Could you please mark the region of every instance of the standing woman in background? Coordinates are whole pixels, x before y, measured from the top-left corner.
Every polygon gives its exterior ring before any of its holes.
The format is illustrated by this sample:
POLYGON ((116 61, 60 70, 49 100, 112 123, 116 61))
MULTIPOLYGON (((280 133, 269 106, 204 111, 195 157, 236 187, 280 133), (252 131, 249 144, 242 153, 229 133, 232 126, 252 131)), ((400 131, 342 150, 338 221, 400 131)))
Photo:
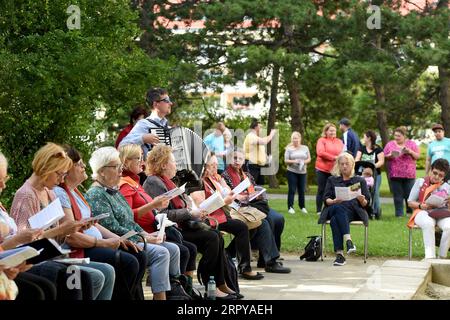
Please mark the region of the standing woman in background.
POLYGON ((331 171, 339 154, 343 151, 344 147, 342 140, 336 137, 336 126, 332 123, 328 123, 324 126, 321 138, 317 141, 316 148, 316 152, 317 156, 315 165, 318 189, 316 196, 316 208, 318 215, 322 211, 323 196, 328 177, 331 177, 331 171))
POLYGON ((304 214, 308 213, 305 206, 305 194, 307 174, 307 164, 311 162, 311 158, 309 148, 305 145, 301 145, 301 134, 295 130, 291 136, 291 141, 285 149, 285 162, 287 166, 288 192, 288 212, 293 215, 295 211, 293 207, 296 190, 298 189, 299 199, 299 208, 304 214))

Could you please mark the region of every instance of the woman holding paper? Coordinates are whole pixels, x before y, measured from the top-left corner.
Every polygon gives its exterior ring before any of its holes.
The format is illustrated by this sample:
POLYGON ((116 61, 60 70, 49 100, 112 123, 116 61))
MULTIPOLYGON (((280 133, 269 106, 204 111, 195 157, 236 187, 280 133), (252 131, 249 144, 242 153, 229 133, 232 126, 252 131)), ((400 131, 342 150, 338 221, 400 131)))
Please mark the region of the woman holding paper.
MULTIPOLYGON (((134 220, 147 232, 152 233, 157 231, 155 216, 157 214, 156 210, 161 210, 167 208, 170 200, 169 197, 161 196, 155 197, 154 199, 147 194, 139 182, 139 176, 142 171, 143 163, 143 152, 140 145, 132 144, 119 147, 120 158, 124 166, 122 173, 122 177, 119 185, 121 193, 132 209, 134 214, 134 220)), ((183 239, 179 239, 180 235, 177 230, 171 230, 177 233, 178 239, 171 238, 171 233, 167 234, 167 240, 176 244, 180 250, 180 271, 188 277, 187 281, 192 285, 192 280, 194 272, 196 268, 196 258, 197 250, 195 245, 183 239)))
MULTIPOLYGON (((250 253, 250 237, 247 225, 243 222, 237 219, 233 219, 226 214, 223 207, 231 204, 236 199, 237 195, 233 195, 232 191, 221 176, 217 174, 218 162, 217 157, 213 154, 211 154, 206 164, 203 179, 204 191, 198 191, 190 194, 198 206, 207 199, 218 193, 223 197, 223 204, 220 208, 209 214, 209 216, 215 218, 218 223, 218 229, 234 235, 234 241, 229 245, 234 246, 226 249, 227 251, 236 252, 239 259, 239 270, 244 278, 251 280, 259 280, 264 277, 262 274, 252 271, 250 253)), ((214 226, 214 221, 209 222, 214 226)))
POLYGON ((357 250, 351 239, 350 230, 350 221, 359 220, 363 221, 364 225, 368 225, 368 215, 366 210, 370 197, 366 182, 362 177, 354 175, 355 160, 351 154, 344 152, 338 156, 332 171, 332 176, 328 179, 325 190, 324 195, 325 208, 321 213, 318 223, 322 224, 329 220, 333 236, 334 250, 336 254, 336 258, 333 265, 337 266, 341 266, 345 265, 345 259, 343 255, 343 241, 346 241, 347 255, 357 250), (361 194, 352 200, 344 201, 336 197, 335 187, 358 188, 361 190, 361 194))
MULTIPOLYGON (((86 222, 65 222, 46 231, 30 229, 28 219, 50 204, 56 198, 52 190, 54 186, 58 183, 70 165, 70 161, 60 146, 49 142, 47 145, 39 149, 35 156, 32 164, 34 173, 16 193, 11 208, 11 215, 14 221, 9 220, 11 229, 11 235, 17 234, 3 242, 4 248, 13 248, 19 245, 26 244, 43 237, 60 239, 76 232, 85 226, 86 222)), ((83 283, 82 290, 77 289, 71 290, 66 286, 66 278, 56 276, 61 272, 66 272, 67 266, 53 261, 47 261, 34 266, 28 271, 34 275, 41 276, 49 280, 58 288, 57 299, 79 299, 88 298, 107 297, 109 288, 105 283, 108 273, 103 273, 102 270, 109 270, 108 266, 100 264, 95 264, 90 268, 80 267, 82 279, 86 278, 85 274, 88 273, 91 280, 83 283), (91 297, 91 290, 95 291, 91 297)), ((54 298, 54 291, 46 282, 37 280, 37 284, 41 289, 32 286, 26 278, 25 283, 31 290, 35 290, 39 295, 49 299, 54 298)))
POLYGON ((167 242, 158 238, 156 233, 148 233, 141 228, 134 220, 134 215, 132 210, 120 192, 118 186, 120 182, 123 166, 120 159, 118 151, 112 147, 103 147, 96 150, 91 156, 89 163, 93 172, 92 177, 95 182, 91 186, 86 194, 86 199, 90 206, 94 217, 103 213, 110 213, 109 217, 99 221, 99 223, 112 232, 121 236, 130 231, 135 231, 144 237, 147 242, 146 247, 137 234, 129 238, 141 248, 145 248, 148 260, 149 279, 155 300, 165 300, 167 291, 167 298, 190 298, 176 280, 180 273, 180 253, 178 248, 175 244, 167 242))
POLYGON ((448 196, 450 192, 450 186, 444 181, 450 165, 446 159, 440 158, 433 162, 428 177, 417 179, 412 189, 408 199, 408 204, 414 211, 408 223, 409 228, 413 228, 415 223, 422 229, 425 252, 425 259, 436 259, 435 238, 435 230, 436 224, 443 231, 439 248, 439 258, 447 258, 450 242, 450 211, 447 209, 448 205, 448 196), (432 195, 442 199, 442 204, 433 205, 427 201, 432 195), (432 210, 438 207, 446 207, 438 210, 434 211, 432 210), (434 214, 440 214, 439 216, 434 216, 434 214))
POLYGON ((287 164, 288 192, 288 212, 291 214, 295 214, 294 205, 294 200, 295 194, 298 188, 299 202, 299 208, 304 214, 308 214, 305 204, 305 194, 307 174, 307 164, 311 162, 311 158, 308 146, 301 144, 301 134, 295 130, 291 136, 291 141, 285 150, 285 163, 287 164))
MULTIPOLYGON (((387 143, 384 149, 385 159, 388 160, 388 172, 391 183, 392 191, 394 200, 395 212, 396 217, 400 217, 404 216, 403 207, 404 209, 403 203, 407 200, 415 181, 416 175, 416 162, 420 155, 420 152, 415 142, 411 140, 407 139, 407 129, 402 125, 394 130, 394 140, 387 143)), ((411 209, 407 208, 408 213, 411 209)))
MULTIPOLYGON (((77 255, 88 257, 93 261, 107 263, 114 267, 115 275, 114 289, 112 295, 112 300, 143 300, 142 279, 144 275, 147 260, 145 254, 138 249, 134 243, 129 240, 123 240, 118 236, 96 222, 88 229, 81 232, 77 232, 68 237, 66 241, 75 251, 77 255)), ((85 170, 86 167, 78 151, 71 146, 65 146, 64 148, 69 158, 72 160, 73 164, 63 182, 58 186, 54 188, 55 194, 60 200, 65 213, 63 220, 71 221, 91 218, 92 214, 91 209, 84 197, 77 189, 87 178, 85 170)))
MULTIPOLYGON (((168 209, 161 210, 162 213, 166 213, 168 218, 177 223, 180 228, 184 239, 195 244, 198 250, 202 255, 197 268, 197 272, 202 280, 203 285, 206 287, 211 275, 214 277, 217 285, 216 294, 217 299, 231 300, 237 298, 234 291, 227 286, 225 279, 225 269, 224 242, 220 233, 214 230, 205 228, 195 228, 191 226, 201 226, 201 221, 206 215, 206 211, 194 208, 190 198, 185 193, 171 199, 168 209)), ((146 165, 148 177, 143 186, 144 190, 152 197, 156 197, 176 188, 176 186, 171 180, 176 174, 176 162, 170 146, 159 144, 148 153, 146 165)))

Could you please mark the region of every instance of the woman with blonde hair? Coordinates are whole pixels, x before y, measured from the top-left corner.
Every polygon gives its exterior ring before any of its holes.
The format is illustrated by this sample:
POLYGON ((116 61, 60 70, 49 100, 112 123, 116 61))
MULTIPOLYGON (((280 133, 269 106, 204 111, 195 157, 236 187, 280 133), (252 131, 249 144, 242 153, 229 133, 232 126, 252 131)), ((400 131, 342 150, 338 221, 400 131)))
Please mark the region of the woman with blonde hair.
POLYGON ((293 215, 295 211, 293 207, 295 194, 298 188, 299 200, 299 208, 304 214, 308 213, 305 206, 305 194, 307 174, 307 164, 311 162, 311 158, 308 146, 300 144, 302 138, 300 132, 294 131, 291 136, 291 142, 285 147, 285 162, 287 166, 288 192, 288 212, 293 215))
MULTIPOLYGON (((19 232, 30 228, 28 219, 46 207, 57 198, 52 188, 60 184, 67 174, 72 165, 72 161, 61 146, 50 142, 37 151, 32 162, 32 166, 33 172, 31 176, 17 191, 14 197, 11 208, 11 216, 15 221, 19 232)), ((92 299, 109 300, 111 297, 115 274, 111 267, 107 264, 95 262, 91 262, 88 266, 78 266, 81 271, 87 272, 92 280, 89 286, 92 285, 92 299)), ((46 238, 54 238, 61 243, 65 242, 66 237, 86 227, 90 227, 91 223, 87 223, 82 221, 66 221, 56 226, 45 232, 42 236, 46 238)), ((83 289, 83 295, 88 294, 88 290, 83 289)), ((40 267, 40 264, 35 267, 40 267)))
POLYGON ((316 196, 316 210, 319 215, 321 210, 322 210, 323 196, 328 177, 330 177, 332 169, 339 154, 343 151, 344 147, 343 141, 336 137, 336 126, 332 123, 327 123, 323 129, 321 138, 317 141, 316 148, 316 161, 315 165, 318 189, 316 196))
POLYGON ((359 176, 354 175, 355 160, 351 154, 344 152, 337 157, 336 162, 332 170, 332 176, 328 178, 324 194, 324 201, 325 207, 320 216, 318 223, 322 224, 329 220, 332 231, 334 247, 336 258, 333 265, 337 266, 341 266, 345 264, 345 259, 343 255, 344 241, 346 242, 347 254, 349 254, 356 251, 356 247, 351 240, 350 231, 350 222, 356 220, 361 220, 366 226, 368 223, 368 215, 366 209, 369 202, 370 196, 365 179, 359 176), (349 187, 355 190, 359 188, 362 194, 351 200, 344 201, 336 197, 335 187, 349 187))

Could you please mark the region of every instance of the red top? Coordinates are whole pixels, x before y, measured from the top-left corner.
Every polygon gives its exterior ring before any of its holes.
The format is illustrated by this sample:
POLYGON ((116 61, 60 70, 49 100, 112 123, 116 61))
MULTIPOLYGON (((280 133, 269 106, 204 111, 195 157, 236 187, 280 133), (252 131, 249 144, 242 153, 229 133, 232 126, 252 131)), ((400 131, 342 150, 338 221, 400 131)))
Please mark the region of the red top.
POLYGON ((115 144, 115 148, 118 148, 119 145, 122 140, 129 134, 133 127, 133 125, 131 124, 129 124, 120 132, 116 140, 115 144))
POLYGON ((121 180, 119 184, 120 188, 120 192, 128 203, 132 210, 134 214, 134 218, 135 222, 139 224, 146 232, 151 233, 157 231, 155 223, 155 217, 153 211, 151 210, 142 215, 139 219, 137 209, 153 200, 145 191, 139 183, 139 176, 127 171, 123 171, 121 180))
POLYGON ((343 151, 344 146, 342 141, 338 138, 326 138, 322 137, 317 141, 316 150, 317 157, 316 159, 315 168, 321 171, 325 172, 330 173, 334 165, 336 157, 343 151))

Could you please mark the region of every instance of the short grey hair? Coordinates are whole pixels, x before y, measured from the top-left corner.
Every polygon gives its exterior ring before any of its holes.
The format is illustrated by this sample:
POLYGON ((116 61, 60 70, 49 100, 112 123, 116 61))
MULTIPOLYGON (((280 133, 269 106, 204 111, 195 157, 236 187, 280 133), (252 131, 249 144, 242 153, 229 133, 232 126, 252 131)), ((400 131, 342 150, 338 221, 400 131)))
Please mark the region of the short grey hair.
POLYGON ((99 170, 105 166, 109 163, 117 159, 120 163, 119 151, 113 147, 102 147, 93 152, 89 161, 89 164, 92 170, 92 177, 95 181, 97 179, 99 170))

